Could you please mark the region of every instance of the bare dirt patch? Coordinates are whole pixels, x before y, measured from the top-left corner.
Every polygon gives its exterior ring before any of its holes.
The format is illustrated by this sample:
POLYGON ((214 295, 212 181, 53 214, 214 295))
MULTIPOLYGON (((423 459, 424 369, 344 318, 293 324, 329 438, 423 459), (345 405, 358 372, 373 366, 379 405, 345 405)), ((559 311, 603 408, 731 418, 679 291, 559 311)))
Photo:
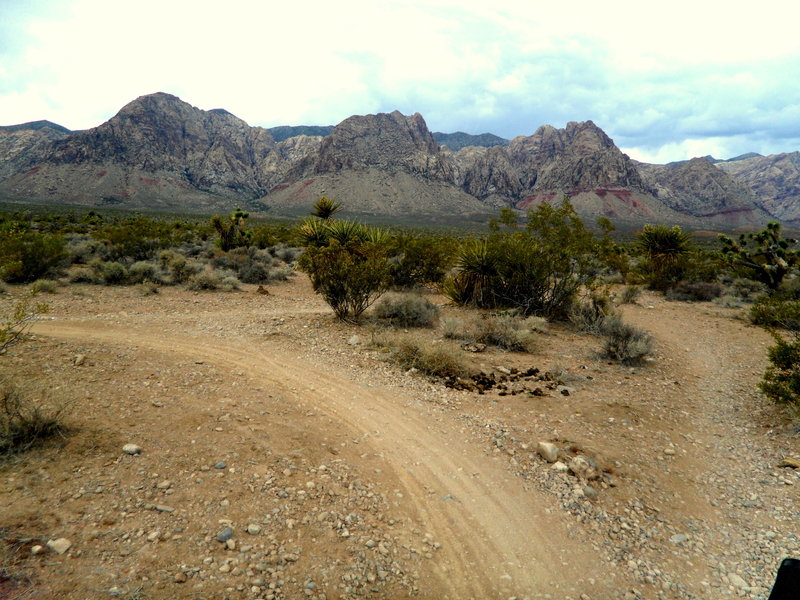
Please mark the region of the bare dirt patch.
MULTIPOLYGON (((3 374, 34 380, 77 402, 72 414, 74 435, 4 463, 0 501, 4 539, 16 541, 13 568, 29 577, 39 598, 341 598, 369 596, 391 598, 715 598, 729 596, 765 598, 780 557, 798 553, 798 476, 775 465, 786 455, 798 455, 798 437, 780 424, 781 414, 754 391, 764 367, 768 335, 736 318, 736 312, 707 304, 668 303, 652 295, 625 309, 627 318, 655 335, 655 360, 640 368, 623 367, 598 358, 599 340, 554 325, 533 355, 503 352, 464 353, 478 367, 559 372, 569 395, 549 388, 545 396, 456 391, 389 365, 369 343, 371 328, 339 324, 301 275, 261 296, 252 285, 237 293, 194 293, 172 287, 142 298, 133 288, 71 287, 48 299, 52 312, 35 327, 36 337, 0 360, 3 374), (542 439, 557 444, 566 463, 579 454, 594 461, 598 475, 588 480, 555 470, 535 452, 542 439), (65 554, 31 549, 61 536, 72 542, 65 554), (121 449, 128 442, 142 447, 141 454, 127 455, 121 449)), ((451 343, 432 331, 422 333, 431 345, 451 343)))

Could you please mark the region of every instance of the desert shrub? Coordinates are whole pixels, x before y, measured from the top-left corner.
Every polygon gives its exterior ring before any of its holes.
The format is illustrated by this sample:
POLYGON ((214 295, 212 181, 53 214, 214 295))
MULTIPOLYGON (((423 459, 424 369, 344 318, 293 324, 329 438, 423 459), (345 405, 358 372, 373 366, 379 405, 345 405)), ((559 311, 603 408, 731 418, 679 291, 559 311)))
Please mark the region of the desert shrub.
POLYGON ((788 341, 776 333, 772 332, 776 344, 768 349, 768 358, 770 363, 758 387, 769 398, 778 403, 796 405, 800 405, 800 338, 795 334, 792 340, 788 341))
POLYGON ((246 229, 246 223, 250 214, 238 208, 226 218, 219 216, 214 216, 211 220, 211 224, 218 234, 218 243, 221 250, 225 252, 237 247, 250 245, 253 233, 246 229))
POLYGON ((40 293, 55 294, 57 291, 59 285, 57 281, 45 279, 41 279, 32 283, 30 286, 31 291, 36 294, 40 293))
POLYGON ((24 451, 48 439, 66 433, 65 414, 68 404, 54 402, 44 395, 18 389, 6 381, 0 381, 0 453, 5 455, 24 451))
POLYGON ((374 316, 379 319, 389 321, 396 325, 403 327, 432 327, 438 317, 440 310, 439 306, 419 294, 407 293, 391 293, 383 296, 374 308, 374 316))
POLYGON ((99 228, 92 233, 93 237, 108 244, 108 254, 107 258, 118 261, 125 259, 135 261, 149 260, 155 257, 159 250, 175 246, 194 237, 193 227, 178 222, 170 223, 146 217, 139 216, 126 219, 117 223, 107 224, 99 228))
POLYGON ((122 263, 115 261, 102 261, 98 262, 93 262, 92 266, 95 270, 100 281, 108 285, 121 285, 126 283, 128 278, 128 270, 122 263))
POLYGON ((230 292, 233 291, 240 290, 240 281, 234 276, 226 276, 221 279, 219 286, 222 291, 230 292))
POLYGON ((721 283, 710 281, 680 281, 673 287, 667 290, 665 295, 668 300, 674 301, 697 302, 707 302, 719 297, 723 294, 724 289, 721 283))
POLYGON ((495 346, 507 350, 521 352, 531 352, 535 350, 537 342, 534 327, 541 327, 541 322, 538 318, 534 321, 510 315, 487 315, 465 320, 454 318, 445 318, 441 320, 440 327, 443 337, 495 346))
POLYGON ((81 235, 71 238, 67 245, 67 249, 70 260, 73 264, 88 264, 95 259, 106 260, 110 257, 108 243, 81 235))
POLYGON ((557 209, 546 203, 529 213, 526 230, 507 233, 496 231, 484 240, 470 240, 462 247, 456 263, 456 273, 445 281, 443 290, 455 303, 483 308, 516 308, 523 314, 562 318, 566 315, 579 290, 592 284, 596 275, 595 245, 590 232, 586 229, 566 198, 557 209))
POLYGON ((141 296, 147 296, 154 295, 159 293, 159 286, 155 283, 151 281, 144 281, 136 286, 136 292, 141 296))
POLYGON ((160 265, 170 274, 171 279, 174 284, 181 284, 186 282, 199 271, 199 267, 196 263, 188 261, 186 257, 171 250, 165 250, 159 256, 160 265))
POLYGON ((362 241, 356 238, 344 244, 332 238, 327 246, 311 246, 307 247, 298 264, 299 268, 310 276, 314 291, 322 295, 339 319, 347 321, 357 320, 364 311, 386 290, 389 280, 389 271, 386 259, 386 250, 381 244, 369 241, 362 241))
POLYGON ((35 319, 40 315, 48 312, 49 307, 46 303, 35 301, 36 292, 32 290, 16 302, 12 311, 0 324, 0 354, 2 354, 12 345, 20 341, 35 319))
POLYGON ((604 339, 603 355, 607 358, 630 365, 639 363, 652 352, 652 338, 647 332, 624 322, 620 316, 614 315, 604 319, 600 332, 604 339))
POLYGON ((765 295, 761 297, 750 307, 749 314, 749 318, 753 324, 768 327, 775 327, 795 331, 800 331, 800 300, 784 300, 778 297, 765 295))
POLYGON ((522 322, 523 327, 532 332, 537 333, 547 333, 549 329, 549 322, 545 318, 537 316, 532 316, 525 318, 522 322))
POLYGON ((154 263, 145 261, 139 261, 132 264, 128 269, 128 282, 132 284, 136 284, 145 282, 162 283, 164 279, 158 265, 154 263))
POLYGON ((0 282, 0 295, 8 293, 8 287, 1 279, 0 282))
POLYGON ((745 278, 735 278, 728 284, 727 289, 729 294, 746 301, 752 302, 765 293, 766 287, 761 283, 745 278))
POLYGON ((685 277, 690 254, 692 250, 689 241, 689 234, 683 232, 679 226, 668 227, 664 225, 655 225, 646 224, 636 238, 636 247, 644 259, 639 265, 640 274, 652 289, 664 291, 685 277))
POLYGON ((715 299, 714 303, 724 308, 741 308, 743 303, 741 299, 737 296, 730 294, 723 294, 723 295, 715 299))
POLYGON ((0 279, 10 283, 29 283, 39 279, 58 274, 67 260, 66 244, 63 236, 55 234, 44 234, 32 231, 15 230, 0 230, 0 279))
POLYGON ((641 286, 633 284, 634 285, 628 285, 623 288, 620 298, 621 304, 635 304, 641 295, 642 291, 641 286))
POLYGON ((298 248, 285 246, 280 244, 269 249, 270 253, 274 256, 288 265, 296 262, 302 251, 298 248))
POLYGON ((206 266, 204 269, 190 276, 186 283, 187 288, 194 291, 207 290, 215 290, 219 288, 221 283, 221 278, 219 274, 213 270, 210 266, 206 266))
POLYGON ((391 286, 397 288, 411 288, 429 284, 439 284, 443 282, 448 271, 454 263, 458 243, 453 238, 412 235, 397 235, 387 243, 390 260, 391 286))
POLYGON ((99 276, 96 270, 87 266, 75 266, 69 270, 67 274, 67 278, 70 283, 99 283, 100 281, 99 276))
POLYGON ((571 308, 569 314, 569 321, 580 331, 588 333, 597 334, 601 333, 604 322, 608 317, 614 314, 614 308, 609 297, 604 294, 592 294, 588 300, 574 303, 571 308))
POLYGON ((427 375, 440 378, 452 378, 466 376, 469 371, 463 362, 451 351, 443 347, 424 347, 415 341, 406 339, 390 343, 391 357, 392 361, 407 369, 414 369, 427 375))

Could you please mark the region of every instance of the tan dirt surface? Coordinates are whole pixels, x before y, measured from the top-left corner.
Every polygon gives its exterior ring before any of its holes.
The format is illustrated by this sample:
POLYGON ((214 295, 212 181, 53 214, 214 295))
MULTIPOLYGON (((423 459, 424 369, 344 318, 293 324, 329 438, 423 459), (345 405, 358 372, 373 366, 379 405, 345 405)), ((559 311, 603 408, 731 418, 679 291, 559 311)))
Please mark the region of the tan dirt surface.
MULTIPOLYGON (((627 319, 654 334, 655 356, 640 368, 611 364, 598 356, 599 339, 555 325, 539 337, 539 349, 530 355, 492 350, 472 355, 451 347, 485 370, 538 368, 558 375, 568 396, 548 387, 543 396, 456 391, 391 365, 369 341, 386 333, 379 326, 339 324, 302 275, 259 296, 252 285, 233 293, 196 293, 172 287, 142 298, 135 289, 71 285, 46 298, 52 309, 35 327, 35 336, 0 358, 3 376, 49 389, 51 397, 72 401, 68 419, 74 434, 1 464, 0 524, 10 558, 9 570, 31 581, 16 590, 46 598, 532 598, 766 598, 781 557, 800 553, 800 479, 793 469, 776 467, 783 457, 800 455, 800 439, 780 411, 756 393, 770 338, 741 319, 741 312, 712 305, 671 302, 647 294, 637 305, 621 307, 627 319), (600 477, 588 480, 555 470, 535 452, 539 441, 556 443, 566 464, 579 454, 593 460, 600 477), (31 549, 59 537, 72 542, 65 554, 31 549), (127 455, 121 449, 127 442, 141 446, 141 455, 127 455), (227 543, 216 538, 228 527, 232 536, 227 543)), ((393 333, 451 346, 436 330, 393 333)), ((460 315, 463 310, 444 306, 446 315, 460 315)))

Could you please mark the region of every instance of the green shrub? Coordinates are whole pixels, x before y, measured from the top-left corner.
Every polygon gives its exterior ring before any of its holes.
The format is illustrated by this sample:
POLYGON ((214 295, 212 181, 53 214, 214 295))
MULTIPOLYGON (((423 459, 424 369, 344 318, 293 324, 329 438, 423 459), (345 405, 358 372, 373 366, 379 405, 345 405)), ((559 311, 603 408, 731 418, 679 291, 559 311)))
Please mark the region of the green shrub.
POLYGON ((652 338, 647 332, 624 322, 620 316, 614 315, 604 319, 601 330, 601 334, 605 339, 603 350, 603 355, 607 358, 629 365, 638 364, 652 352, 652 338))
POLYGON ((101 281, 98 273, 96 269, 90 267, 80 266, 71 268, 68 272, 67 276, 69 283, 100 283, 101 281))
POLYGON ((24 451, 57 435, 64 435, 67 429, 64 420, 67 403, 54 403, 41 393, 22 392, 7 381, 0 381, 0 453, 5 455, 24 451))
POLYGON ((240 290, 240 280, 233 276, 227 276, 222 278, 219 286, 222 291, 230 292, 240 290))
POLYGON ((390 321, 396 325, 403 327, 432 327, 438 317, 440 310, 439 306, 419 294, 407 293, 389 293, 382 297, 373 309, 375 317, 382 320, 390 321))
POLYGON ((139 261, 132 264, 128 270, 128 283, 135 284, 146 282, 163 283, 164 279, 158 265, 154 263, 145 261, 139 261))
POLYGON ((155 283, 151 281, 144 281, 136 286, 137 293, 141 296, 147 296, 154 295, 159 293, 159 286, 155 283))
POLYGON ((162 268, 169 272, 173 284, 180 284, 185 283, 194 275, 199 272, 199 266, 195 263, 188 261, 186 257, 171 250, 167 250, 160 253, 159 260, 162 268))
POLYGON ((771 364, 766 370, 759 387, 766 396, 776 402, 784 404, 800 405, 800 339, 796 334, 791 341, 787 341, 777 334, 772 332, 776 344, 768 349, 768 358, 771 364))
POLYGON ((45 279, 41 279, 34 282, 30 285, 31 292, 35 294, 41 293, 54 294, 56 293, 59 285, 57 281, 49 280, 45 279))
POLYGON ((719 282, 697 281, 680 281, 673 287, 667 290, 665 299, 673 301, 696 302, 707 302, 719 297, 723 294, 724 288, 719 282))
POLYGON ((546 203, 528 214, 528 224, 525 232, 503 233, 496 231, 484 240, 469 240, 462 248, 457 261, 457 272, 445 281, 443 290, 455 303, 482 308, 516 308, 524 315, 536 315, 559 318, 565 317, 579 290, 592 284, 596 275, 595 243, 566 198, 557 209, 546 203))
POLYGON ((386 251, 382 244, 354 239, 344 245, 332 238, 328 246, 309 246, 301 257, 298 266, 301 270, 309 275, 314 291, 322 295, 339 319, 346 321, 354 321, 386 290, 389 280, 389 270, 386 259, 386 251))
POLYGON ((390 257, 391 287, 400 288, 411 288, 431 284, 441 284, 454 262, 457 249, 457 243, 453 238, 410 235, 397 235, 387 243, 390 257))
POLYGON ((775 327, 795 331, 800 331, 800 300, 783 300, 778 297, 765 295, 758 299, 750 308, 749 315, 752 324, 768 327, 775 327))
POLYGON ((107 261, 105 262, 96 262, 91 265, 95 269, 99 279, 104 283, 108 285, 122 285, 126 283, 128 278, 128 270, 122 263, 114 261, 107 261))
POLYGON ((31 231, 9 230, 0 230, 0 279, 10 283, 29 283, 50 276, 57 275, 67 260, 66 243, 63 236, 54 234, 44 234, 31 231))

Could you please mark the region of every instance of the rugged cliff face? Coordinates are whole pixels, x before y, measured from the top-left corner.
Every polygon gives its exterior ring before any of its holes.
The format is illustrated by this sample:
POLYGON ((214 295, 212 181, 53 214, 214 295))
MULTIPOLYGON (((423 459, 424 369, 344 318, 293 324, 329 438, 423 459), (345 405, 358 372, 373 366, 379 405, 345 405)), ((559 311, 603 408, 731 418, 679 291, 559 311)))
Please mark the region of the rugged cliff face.
POLYGON ((496 136, 455 135, 447 139, 455 145, 477 140, 487 145, 464 147, 455 152, 439 144, 419 113, 407 117, 398 112, 350 117, 333 128, 273 128, 282 139, 277 143, 268 130, 249 125, 223 109, 203 111, 169 94, 157 93, 135 99, 103 125, 74 133, 47 121, 0 128, 0 197, 93 205, 112 204, 134 208, 171 208, 179 210, 226 210, 236 205, 290 213, 305 213, 321 193, 336 197, 352 212, 414 217, 489 214, 499 206, 524 208, 570 196, 580 215, 590 220, 605 216, 632 224, 654 221, 700 226, 757 224, 769 218, 753 201, 783 220, 800 220, 800 153, 770 157, 753 157, 715 164, 705 158, 665 166, 634 163, 594 122, 569 123, 562 130, 547 125, 507 143, 496 136), (295 134, 320 131, 324 136, 295 134))
POLYGON ((800 226, 800 151, 767 156, 753 156, 742 159, 720 163, 717 166, 743 183, 752 193, 755 203, 774 218, 800 226))
POLYGON ((743 184, 720 168, 706 157, 664 165, 638 164, 640 173, 656 197, 670 207, 682 213, 703 218, 714 218, 732 226, 757 224, 768 220, 768 215, 754 204, 752 192, 743 184))

